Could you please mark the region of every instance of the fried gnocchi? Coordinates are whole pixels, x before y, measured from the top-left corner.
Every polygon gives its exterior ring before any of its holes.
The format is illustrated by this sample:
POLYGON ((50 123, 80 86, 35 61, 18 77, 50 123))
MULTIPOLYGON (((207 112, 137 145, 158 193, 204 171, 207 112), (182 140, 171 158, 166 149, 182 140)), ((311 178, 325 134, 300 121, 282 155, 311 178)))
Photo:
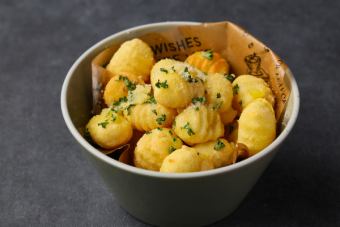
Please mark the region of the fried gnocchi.
POLYGON ((260 151, 270 144, 275 138, 276 134, 276 123, 275 114, 270 102, 269 103, 266 99, 260 98, 256 99, 249 104, 247 106, 243 111, 238 122, 238 133, 237 142, 241 143, 246 145, 249 151, 250 155, 253 155, 260 151))
POLYGON ((182 141, 175 135, 171 129, 165 128, 158 128, 146 133, 141 137, 137 143, 134 153, 134 163, 136 167, 144 168, 145 169, 159 171, 164 160, 169 154, 178 149, 182 146, 182 141))
POLYGON ((204 73, 211 74, 218 73, 223 74, 227 74, 229 71, 229 65, 225 59, 221 57, 222 56, 218 53, 209 50, 205 51, 200 51, 196 52, 189 56, 186 60, 186 62, 204 72, 204 73))
POLYGON ((86 127, 86 128, 90 135, 92 139, 96 143, 100 146, 106 149, 112 149, 117 147, 126 143, 131 139, 132 135, 132 127, 129 121, 125 119, 122 115, 116 113, 109 108, 107 108, 102 110, 100 114, 92 117, 86 127))
POLYGON ((172 108, 185 108, 191 101, 195 97, 204 95, 204 84, 205 76, 203 73, 187 64, 175 60, 167 59, 163 59, 155 64, 151 71, 151 83, 154 91, 154 95, 157 102, 167 107, 172 108))
POLYGON ((106 68, 115 75, 127 73, 135 76, 129 79, 136 81, 142 80, 145 82, 149 82, 150 71, 152 67, 155 62, 152 50, 146 43, 139 39, 132 39, 132 40, 124 42, 120 47, 114 54, 106 68))
POLYGON ((233 90, 234 94, 233 105, 237 110, 242 111, 249 103, 258 98, 262 98, 266 99, 273 107, 275 101, 274 96, 270 88, 266 82, 262 79, 251 75, 240 75, 232 82, 233 90))
POLYGON ((239 75, 229 74, 229 66, 227 61, 218 53, 211 51, 198 51, 189 56, 185 62, 166 58, 155 62, 151 48, 140 39, 134 39, 123 43, 113 55, 106 69, 114 74, 103 90, 103 99, 106 105, 99 115, 93 116, 86 125, 86 129, 94 144, 105 149, 115 149, 129 142, 131 148, 123 153, 130 156, 129 164, 133 163, 135 167, 167 173, 175 173, 194 172, 218 168, 230 165, 241 159, 258 153, 271 143, 276 138, 276 120, 273 108, 275 99, 271 89, 265 81, 252 75, 239 75), (244 154, 240 154, 241 147, 244 154))

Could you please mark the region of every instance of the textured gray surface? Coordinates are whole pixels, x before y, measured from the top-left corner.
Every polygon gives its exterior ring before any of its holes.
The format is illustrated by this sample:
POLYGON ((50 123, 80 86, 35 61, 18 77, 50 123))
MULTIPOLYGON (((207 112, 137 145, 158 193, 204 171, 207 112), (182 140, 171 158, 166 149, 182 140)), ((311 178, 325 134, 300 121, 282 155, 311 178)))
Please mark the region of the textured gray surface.
POLYGON ((171 20, 211 21, 231 20, 242 26, 269 46, 285 60, 295 75, 301 92, 301 111, 296 127, 283 147, 284 152, 279 153, 238 210, 229 217, 215 224, 218 226, 340 226, 340 129, 339 105, 340 97, 339 62, 340 58, 340 21, 338 15, 340 8, 340 1, 237 1, 130 1, 111 1, 107 0, 89 1, 19 1, 1 0, 0 5, 0 137, 0 225, 66 225, 145 226, 120 208, 90 164, 81 153, 81 148, 76 143, 66 128, 61 115, 59 99, 62 82, 68 69, 78 56, 94 43, 111 34, 133 26, 153 22, 171 20))

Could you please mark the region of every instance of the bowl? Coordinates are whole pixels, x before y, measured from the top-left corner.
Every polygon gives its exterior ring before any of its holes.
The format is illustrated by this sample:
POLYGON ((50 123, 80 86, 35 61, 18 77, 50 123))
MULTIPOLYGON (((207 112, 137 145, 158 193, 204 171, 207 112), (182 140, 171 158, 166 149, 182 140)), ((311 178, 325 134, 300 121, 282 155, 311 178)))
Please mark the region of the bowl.
POLYGON ((291 93, 284 116, 283 130, 273 143, 257 154, 247 159, 229 166, 207 171, 191 173, 176 174, 162 173, 136 168, 117 161, 107 156, 88 143, 81 135, 78 129, 86 124, 89 120, 92 102, 91 89, 91 61, 97 54, 110 45, 140 36, 147 33, 181 25, 194 25, 198 22, 162 22, 160 23, 149 24, 128 29, 110 36, 97 43, 90 48, 77 59, 68 72, 62 87, 61 98, 61 109, 66 125, 75 139, 83 148, 84 153, 93 164, 95 168, 100 174, 122 208, 141 221, 155 225, 166 226, 199 226, 213 223, 227 216, 236 209, 264 171, 292 129, 298 116, 299 104, 299 92, 295 79, 287 68, 287 79, 291 87, 291 93))

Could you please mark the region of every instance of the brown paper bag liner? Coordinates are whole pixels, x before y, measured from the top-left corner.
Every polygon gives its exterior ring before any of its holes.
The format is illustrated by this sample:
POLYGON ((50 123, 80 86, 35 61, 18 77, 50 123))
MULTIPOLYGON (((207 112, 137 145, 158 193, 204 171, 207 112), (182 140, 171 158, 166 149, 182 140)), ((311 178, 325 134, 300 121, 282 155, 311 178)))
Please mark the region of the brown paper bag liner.
MULTIPOLYGON (((275 104, 274 108, 279 127, 284 112, 291 89, 289 84, 285 78, 288 67, 272 50, 254 37, 238 26, 230 22, 226 21, 225 22, 209 23, 204 23, 197 25, 186 25, 165 29, 158 32, 152 32, 136 38, 139 38, 149 44, 154 53, 156 61, 165 58, 173 58, 177 60, 183 61, 191 54, 197 51, 210 49, 221 54, 228 62, 232 72, 236 75, 249 74, 263 79, 270 85, 275 97, 275 104)), ((104 50, 93 59, 92 64, 92 74, 93 114, 97 114, 104 106, 102 94, 106 84, 113 75, 113 74, 105 69, 111 58, 121 43, 119 43, 104 50)), ((131 156, 126 153, 123 158, 127 164, 131 156)), ((131 145, 130 152, 133 148, 131 145)))

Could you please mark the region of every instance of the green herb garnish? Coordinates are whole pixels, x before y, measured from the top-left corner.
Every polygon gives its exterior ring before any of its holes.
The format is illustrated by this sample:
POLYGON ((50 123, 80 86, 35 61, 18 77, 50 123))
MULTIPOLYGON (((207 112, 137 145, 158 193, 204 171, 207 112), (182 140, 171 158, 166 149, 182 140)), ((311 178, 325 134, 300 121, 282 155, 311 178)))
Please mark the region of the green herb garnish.
POLYGON ((166 80, 162 82, 161 83, 158 79, 158 82, 155 84, 157 88, 165 88, 165 89, 169 87, 167 83, 167 80, 166 80))
POLYGON ((146 135, 151 134, 151 131, 146 131, 145 133, 146 135))
POLYGON ((186 129, 187 130, 187 134, 190 136, 195 135, 195 134, 191 127, 190 126, 189 122, 187 122, 182 128, 182 129, 186 129))
POLYGON ((229 75, 225 75, 225 78, 231 82, 233 82, 236 77, 234 74, 227 74, 229 75))
POLYGON ((164 68, 160 68, 161 73, 162 72, 165 72, 167 75, 168 71, 168 70, 164 68))
POLYGON ((108 120, 106 120, 103 122, 98 123, 98 126, 101 126, 103 128, 107 128, 105 127, 109 124, 108 120))
POLYGON ((154 109, 151 111, 156 115, 157 115, 157 111, 154 109))
POLYGON ((234 95, 238 94, 239 90, 239 87, 237 83, 233 88, 233 93, 234 95))
POLYGON ((126 108, 127 112, 127 115, 130 115, 131 113, 131 107, 135 106, 135 104, 131 104, 126 108))
POLYGON ((119 98, 120 99, 112 104, 115 106, 119 106, 121 103, 126 102, 128 101, 127 97, 123 97, 119 98))
POLYGON ((221 94, 219 93, 217 93, 216 98, 221 98, 221 94))
POLYGON ((166 119, 166 115, 164 114, 161 115, 161 116, 156 119, 156 122, 160 125, 162 125, 166 119))
POLYGON ((218 140, 217 140, 216 144, 214 146, 214 150, 218 151, 224 148, 225 146, 225 145, 222 141, 218 140))
POLYGON ((156 100, 155 100, 154 96, 150 96, 150 98, 146 101, 144 103, 152 104, 156 104, 156 100))
POLYGON ((196 98, 192 98, 192 102, 193 104, 200 103, 204 103, 206 101, 205 97, 194 97, 196 98))
POLYGON ((129 91, 135 90, 136 89, 136 85, 127 78, 127 77, 120 75, 119 78, 119 80, 123 80, 125 85, 129 91))
POLYGON ((203 51, 202 54, 202 56, 208 59, 208 60, 212 60, 213 58, 213 54, 212 50, 206 50, 208 51, 203 51))
POLYGON ((183 75, 184 78, 187 82, 192 83, 197 83, 199 80, 195 78, 193 78, 189 71, 188 67, 185 67, 182 75, 183 75))

